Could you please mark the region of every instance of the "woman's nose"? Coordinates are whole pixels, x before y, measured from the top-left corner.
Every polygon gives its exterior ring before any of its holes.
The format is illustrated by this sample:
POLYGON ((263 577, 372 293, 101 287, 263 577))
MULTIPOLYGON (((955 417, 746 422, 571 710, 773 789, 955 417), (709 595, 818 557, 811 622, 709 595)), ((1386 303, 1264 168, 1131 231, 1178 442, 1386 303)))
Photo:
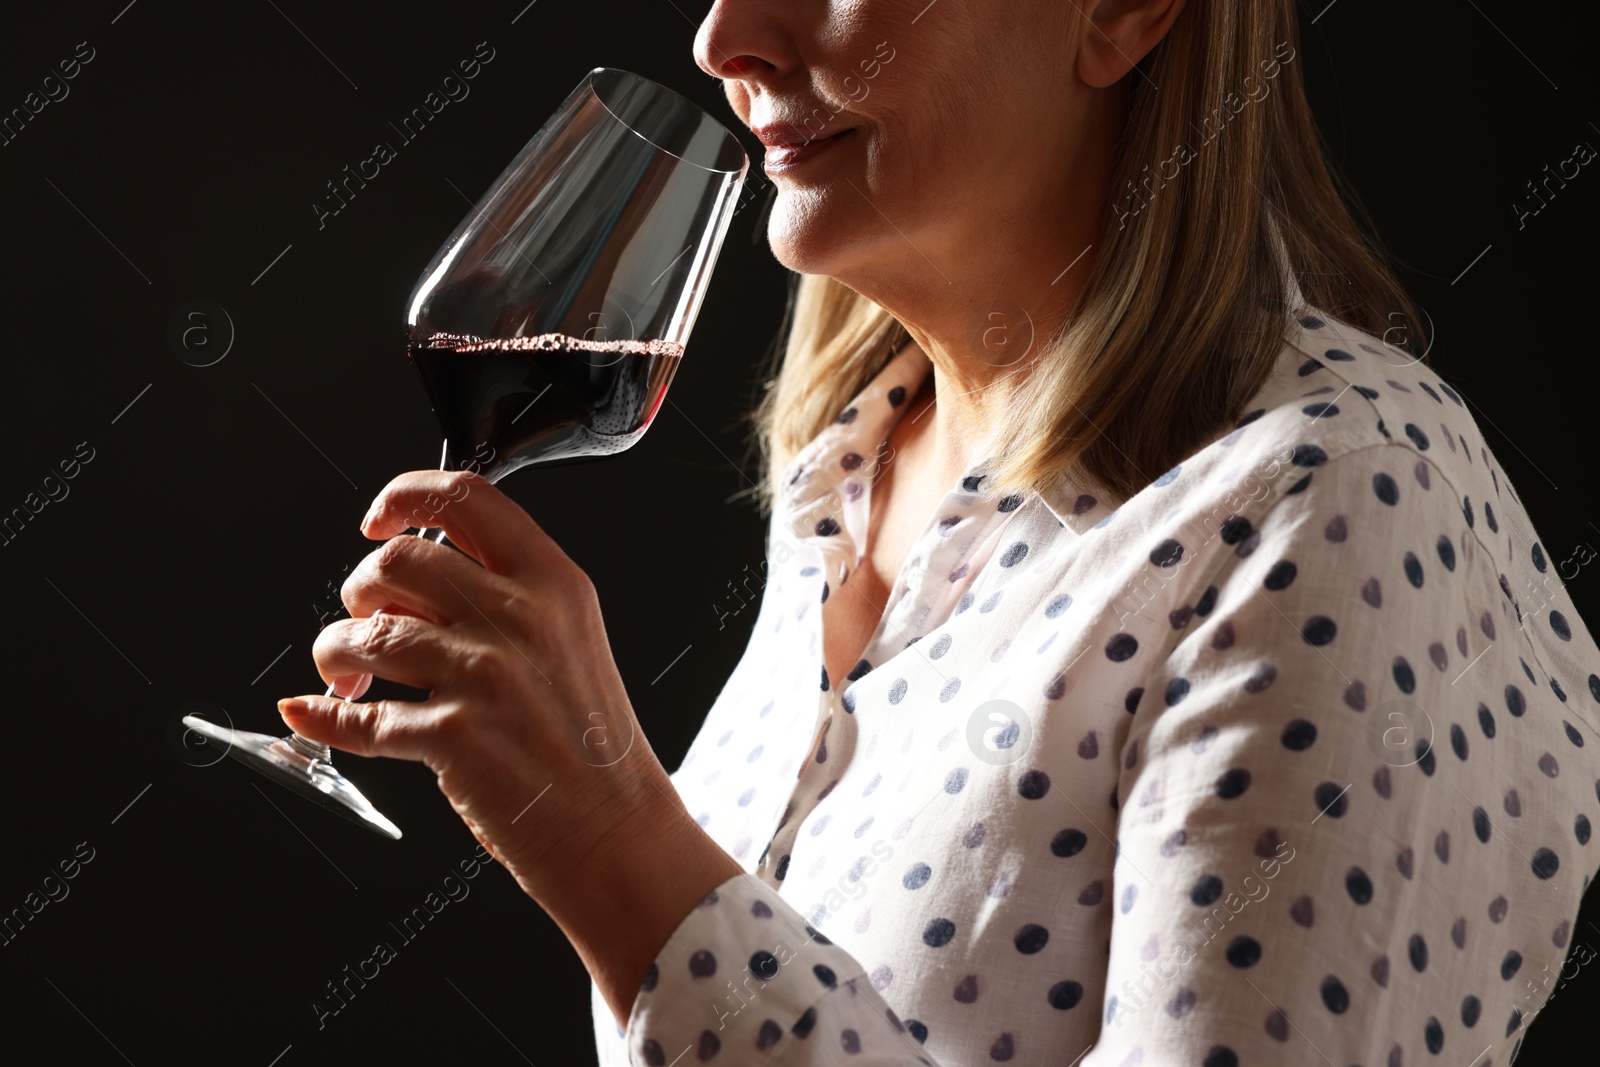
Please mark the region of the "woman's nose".
POLYGON ((793 6, 793 0, 717 0, 698 28, 694 46, 696 64, 709 75, 723 80, 758 77, 779 72, 795 65, 796 55, 785 9, 793 6))

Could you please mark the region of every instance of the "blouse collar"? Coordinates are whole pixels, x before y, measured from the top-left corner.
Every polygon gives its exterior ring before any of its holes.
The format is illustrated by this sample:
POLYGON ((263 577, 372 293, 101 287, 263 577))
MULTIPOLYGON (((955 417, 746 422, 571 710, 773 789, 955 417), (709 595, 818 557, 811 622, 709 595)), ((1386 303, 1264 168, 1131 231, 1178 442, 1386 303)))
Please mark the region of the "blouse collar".
MULTIPOLYGON (((915 344, 908 344, 892 357, 882 370, 850 400, 841 413, 795 456, 780 478, 778 524, 794 537, 834 548, 838 557, 830 571, 842 575, 859 563, 866 541, 869 497, 880 463, 890 458, 886 441, 931 371, 931 361, 915 344)), ((1080 475, 1063 477, 1038 496, 1062 526, 1080 535, 1107 519, 1117 504, 1106 490, 1080 475)), ((988 474, 993 465, 993 454, 984 453, 947 491, 967 504, 992 500, 998 509, 1012 495, 1024 502, 1030 495, 1022 489, 994 484, 988 474)))

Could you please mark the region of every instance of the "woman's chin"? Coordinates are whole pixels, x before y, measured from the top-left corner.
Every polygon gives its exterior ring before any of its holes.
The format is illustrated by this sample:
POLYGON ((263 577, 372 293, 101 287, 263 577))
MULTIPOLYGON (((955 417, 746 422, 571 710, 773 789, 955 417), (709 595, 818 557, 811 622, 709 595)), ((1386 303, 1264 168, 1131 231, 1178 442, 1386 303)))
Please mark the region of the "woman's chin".
POLYGON ((840 267, 843 246, 838 227, 826 224, 821 216, 827 206, 820 203, 795 209, 793 203, 786 204, 787 194, 779 193, 767 223, 768 246, 775 258, 788 269, 800 274, 831 275, 840 267))

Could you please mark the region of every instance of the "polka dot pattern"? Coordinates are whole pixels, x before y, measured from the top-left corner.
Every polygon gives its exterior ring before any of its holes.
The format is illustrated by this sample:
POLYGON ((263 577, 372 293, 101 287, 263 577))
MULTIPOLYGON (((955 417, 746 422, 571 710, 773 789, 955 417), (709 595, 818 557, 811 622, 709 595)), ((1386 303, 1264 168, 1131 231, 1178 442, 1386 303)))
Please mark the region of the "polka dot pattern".
POLYGON ((622 1028, 593 994, 601 1064, 1061 1064, 1100 1067, 1285 1064, 1507 1063, 1541 1004, 1524 996, 1527 976, 1557 971, 1578 934, 1578 899, 1600 863, 1600 650, 1556 576, 1563 554, 1541 540, 1461 398, 1431 371, 1322 311, 1305 308, 1291 324, 1274 373, 1209 444, 1158 473, 1130 499, 1075 474, 1040 492, 996 483, 983 459, 950 484, 895 579, 879 626, 843 677, 827 678, 821 639, 863 558, 871 506, 870 463, 929 371, 914 347, 897 355, 783 471, 768 540, 768 574, 749 645, 672 778, 689 811, 744 869, 685 917, 656 955, 622 1028))

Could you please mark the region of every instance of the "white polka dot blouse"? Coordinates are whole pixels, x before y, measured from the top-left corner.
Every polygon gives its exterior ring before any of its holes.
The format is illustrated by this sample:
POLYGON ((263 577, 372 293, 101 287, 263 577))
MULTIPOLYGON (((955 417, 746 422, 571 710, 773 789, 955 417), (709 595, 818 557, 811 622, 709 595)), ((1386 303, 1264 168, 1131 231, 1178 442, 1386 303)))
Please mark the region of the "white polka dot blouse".
POLYGON ((908 555, 878 629, 846 678, 829 678, 822 664, 824 606, 863 556, 873 458, 931 367, 914 345, 897 354, 783 474, 753 636, 672 780, 703 828, 744 867, 681 921, 643 980, 624 1030, 593 992, 600 1062, 612 1065, 1025 1065, 1251 1067, 1273 1063, 1506 1065, 1563 972, 1593 956, 1600 932, 1574 928, 1581 897, 1599 864, 1590 835, 1600 812, 1600 651, 1563 586, 1595 552, 1543 544, 1460 395, 1410 356, 1311 306, 1295 317, 1274 373, 1233 428, 1123 501, 1071 477, 1045 495, 992 484, 981 461, 951 487, 908 555))

